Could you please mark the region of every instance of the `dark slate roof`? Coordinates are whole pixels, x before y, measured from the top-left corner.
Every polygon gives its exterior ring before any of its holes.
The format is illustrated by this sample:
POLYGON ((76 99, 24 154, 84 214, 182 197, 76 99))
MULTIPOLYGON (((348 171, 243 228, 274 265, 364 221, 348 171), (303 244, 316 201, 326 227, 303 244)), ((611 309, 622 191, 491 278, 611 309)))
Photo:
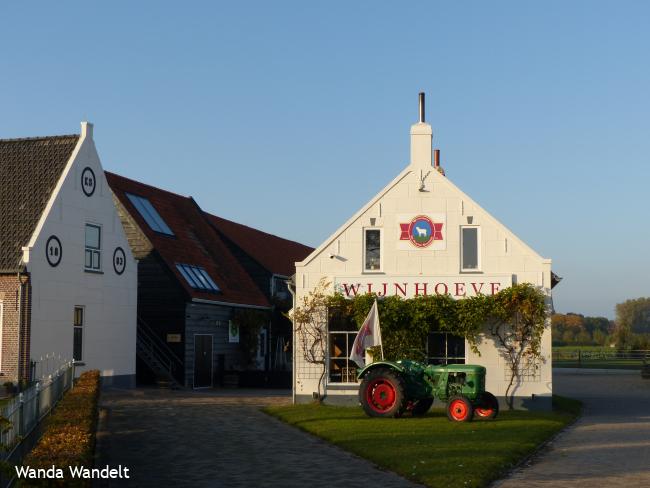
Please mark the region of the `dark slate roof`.
POLYGON ((301 261, 311 253, 314 249, 297 242, 289 240, 210 214, 206 214, 211 224, 224 236, 236 245, 271 273, 282 275, 289 277, 295 274, 295 262, 301 261))
POLYGON ((58 136, 0 140, 0 270, 8 271, 17 269, 22 255, 21 247, 26 246, 49 200, 63 170, 79 139, 79 134, 58 136))
POLYGON ((105 172, 108 182, 116 196, 142 231, 151 242, 157 252, 185 290, 189 297, 236 304, 270 307, 270 303, 230 251, 226 244, 209 223, 203 212, 192 198, 179 195, 120 176, 109 172, 105 172), (126 192, 147 198, 174 234, 174 238, 153 231, 128 198, 126 192), (211 293, 193 289, 182 276, 176 267, 177 263, 203 267, 220 288, 220 293, 211 293))
POLYGON ((556 273, 552 272, 551 273, 551 289, 552 289, 558 284, 562 281, 563 278, 557 275, 556 273))

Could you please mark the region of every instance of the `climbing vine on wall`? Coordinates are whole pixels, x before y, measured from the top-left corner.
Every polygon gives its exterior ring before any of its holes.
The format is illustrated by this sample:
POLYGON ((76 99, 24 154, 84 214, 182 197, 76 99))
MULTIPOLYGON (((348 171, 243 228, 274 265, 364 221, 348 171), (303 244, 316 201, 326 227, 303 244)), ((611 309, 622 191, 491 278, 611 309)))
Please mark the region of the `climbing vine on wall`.
MULTIPOLYGON (((484 330, 494 301, 492 297, 481 295, 457 301, 448 295, 429 295, 405 299, 397 296, 379 297, 378 304, 384 351, 386 359, 394 359, 423 357, 429 332, 436 331, 446 332, 466 338, 473 351, 478 353, 479 336, 484 330)), ((345 298, 342 294, 338 293, 329 297, 328 306, 338 308, 353 318, 359 328, 377 296, 373 294, 358 295, 351 299, 345 298)))
POLYGON ((428 334, 433 331, 445 332, 465 338, 473 352, 480 354, 478 346, 484 338, 491 337, 510 370, 510 381, 506 393, 509 407, 513 409, 514 391, 521 381, 521 361, 538 360, 541 355, 541 340, 548 311, 544 294, 539 288, 527 283, 513 285, 493 295, 479 295, 455 301, 450 295, 419 296, 407 299, 396 296, 378 297, 374 294, 358 295, 350 299, 339 293, 327 295, 328 284, 322 279, 318 287, 300 302, 293 311, 294 326, 306 361, 320 366, 322 371, 319 387, 325 375, 327 332, 325 325, 327 308, 338 308, 341 313, 352 318, 359 328, 377 297, 385 359, 391 360, 406 359, 424 359, 428 334))
MULTIPOLYGON (((431 331, 447 332, 465 338, 473 352, 479 354, 478 346, 483 337, 491 337, 509 368, 510 375, 506 395, 509 407, 513 409, 514 391, 521 382, 521 372, 522 362, 540 359, 541 353, 541 338, 544 330, 547 311, 544 292, 528 283, 514 285, 493 295, 480 295, 457 300, 448 295, 420 296, 408 299, 392 296, 379 298, 378 304, 385 358, 394 360, 406 358, 415 359, 424 359, 427 337, 431 331)), ((337 307, 353 318, 359 328, 375 300, 376 294, 358 295, 351 300, 338 293, 329 297, 328 306, 337 307)))
POLYGON ((538 367, 537 362, 541 355, 541 340, 545 325, 547 310, 543 294, 536 288, 528 284, 521 284, 503 290, 494 296, 488 323, 489 331, 507 364, 510 370, 509 383, 505 393, 509 408, 514 409, 514 392, 522 380, 522 361, 538 367))

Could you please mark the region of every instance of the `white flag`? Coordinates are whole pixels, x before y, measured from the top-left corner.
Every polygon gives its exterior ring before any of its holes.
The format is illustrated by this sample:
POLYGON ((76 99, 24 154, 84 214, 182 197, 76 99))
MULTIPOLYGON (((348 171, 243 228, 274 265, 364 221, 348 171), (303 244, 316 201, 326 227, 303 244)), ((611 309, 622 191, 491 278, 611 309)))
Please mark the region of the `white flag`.
MULTIPOLYGON (((350 360, 354 361, 360 367, 365 367, 365 352, 366 348, 374 346, 382 346, 379 317, 377 303, 376 299, 356 337, 351 351, 350 360)), ((383 349, 382 351, 382 360, 383 358, 383 349)))

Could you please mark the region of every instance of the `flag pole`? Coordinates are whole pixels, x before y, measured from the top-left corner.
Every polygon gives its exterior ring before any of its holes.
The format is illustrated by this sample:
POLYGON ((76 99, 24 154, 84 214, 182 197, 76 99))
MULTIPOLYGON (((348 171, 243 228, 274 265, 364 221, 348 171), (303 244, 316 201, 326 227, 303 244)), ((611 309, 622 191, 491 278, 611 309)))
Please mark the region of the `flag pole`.
POLYGON ((383 345, 381 339, 381 334, 379 317, 377 300, 376 299, 357 334, 354 341, 349 359, 355 362, 360 367, 365 367, 366 363, 365 358, 361 355, 365 354, 367 348, 380 345, 381 360, 384 359, 383 345))
POLYGON ((377 317, 378 327, 378 331, 380 347, 381 358, 382 362, 384 359, 383 342, 381 336, 381 330, 379 316, 377 299, 375 297, 375 304, 377 317))

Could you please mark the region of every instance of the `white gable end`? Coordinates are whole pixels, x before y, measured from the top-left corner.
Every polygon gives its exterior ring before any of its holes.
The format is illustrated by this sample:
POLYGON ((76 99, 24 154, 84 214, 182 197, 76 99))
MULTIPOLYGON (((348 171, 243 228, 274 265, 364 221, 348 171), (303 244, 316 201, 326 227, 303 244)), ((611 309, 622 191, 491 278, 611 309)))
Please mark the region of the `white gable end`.
POLYGON ((461 274, 468 276, 512 275, 517 282, 531 282, 550 289, 551 261, 543 258, 457 187, 447 178, 432 168, 426 172, 409 165, 388 185, 303 261, 296 264, 296 285, 310 290, 325 274, 332 280, 340 276, 368 276, 380 274, 388 276, 408 275, 419 276, 455 276, 461 274), (420 215, 444 219, 442 230, 444 245, 423 247, 409 246, 402 237, 401 226, 420 215), (479 250, 480 267, 474 273, 461 269, 461 228, 468 226, 479 228, 479 250), (364 268, 364 229, 378 228, 381 233, 381 270, 369 271, 364 268))
POLYGON ((76 370, 99 369, 103 377, 122 377, 134 381, 137 308, 137 263, 133 257, 113 201, 112 192, 107 182, 92 136, 92 124, 82 123, 82 132, 78 143, 61 175, 27 247, 23 248, 23 262, 31 277, 32 297, 30 351, 31 359, 39 363, 41 357, 53 354, 62 361, 73 359, 75 343, 74 328, 75 308, 83 309, 81 332, 77 331, 80 343, 76 343, 83 364, 76 370))
MULTIPOLYGON (((329 283, 332 291, 338 291, 349 297, 369 292, 407 298, 420 295, 447 294, 459 299, 479 294, 493 294, 516 283, 528 282, 544 290, 550 306, 551 284, 551 260, 542 257, 450 181, 436 162, 432 165, 431 149, 432 135, 431 127, 422 120, 411 127, 411 162, 402 172, 303 261, 296 263, 296 304, 323 280, 329 283)), ((336 385, 327 395, 355 395, 354 371, 357 365, 346 363, 346 350, 355 331, 337 331, 330 334, 329 344, 335 349, 329 351, 328 366, 324 387, 336 385)), ((502 396, 507 386, 505 364, 491 338, 483 337, 479 355, 474 354, 466 343, 462 357, 454 357, 452 362, 485 365, 488 369, 487 386, 496 396, 502 396)), ((515 392, 522 398, 539 396, 551 400, 551 340, 549 327, 542 338, 542 357, 540 363, 534 365, 532 374, 515 392)), ((297 397, 309 398, 316 389, 316 368, 301 361, 299 352, 296 361, 296 381, 294 387, 297 397)))

